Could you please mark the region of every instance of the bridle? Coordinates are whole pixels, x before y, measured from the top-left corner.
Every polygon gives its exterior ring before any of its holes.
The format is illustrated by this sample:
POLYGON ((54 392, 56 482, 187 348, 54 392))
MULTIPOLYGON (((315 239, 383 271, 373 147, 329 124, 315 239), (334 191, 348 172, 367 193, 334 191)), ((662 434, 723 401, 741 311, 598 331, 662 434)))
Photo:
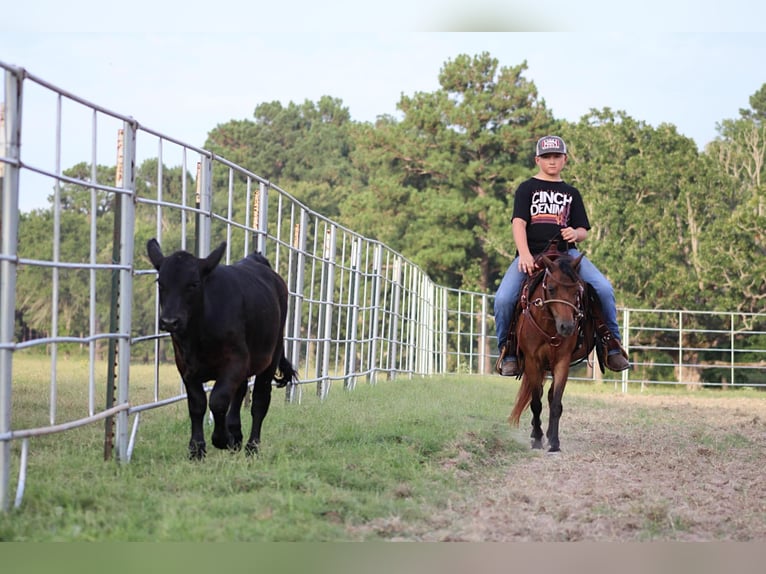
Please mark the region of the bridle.
POLYGON ((557 279, 551 274, 550 269, 546 267, 542 281, 542 297, 538 297, 531 301, 528 300, 529 281, 525 286, 521 297, 522 317, 526 317, 531 323, 543 336, 547 338, 549 344, 553 347, 557 347, 561 345, 563 340, 556 331, 552 336, 542 328, 535 320, 530 311, 530 304, 541 309, 547 305, 554 303, 559 303, 571 307, 575 312, 575 321, 579 322, 584 315, 582 308, 582 298, 584 291, 584 287, 581 281, 566 282, 557 279), (561 299, 547 299, 546 294, 548 290, 548 280, 566 288, 570 288, 577 287, 577 292, 575 298, 575 303, 561 299))

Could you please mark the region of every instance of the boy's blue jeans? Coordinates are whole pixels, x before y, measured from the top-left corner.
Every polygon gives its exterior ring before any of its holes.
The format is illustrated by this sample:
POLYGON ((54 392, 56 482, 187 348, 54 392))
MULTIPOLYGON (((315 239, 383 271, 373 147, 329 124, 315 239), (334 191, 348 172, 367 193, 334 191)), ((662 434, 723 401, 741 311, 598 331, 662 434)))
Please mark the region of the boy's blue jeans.
MULTIPOLYGON (((506 272, 496 293, 494 303, 494 311, 498 344, 498 348, 502 349, 505 344, 513 312, 520 296, 521 286, 526 274, 518 270, 518 256, 511 264, 506 272)), ((578 272, 581 279, 592 286, 600 298, 605 323, 614 338, 621 342, 621 337, 616 317, 616 305, 613 287, 609 281, 587 258, 583 257, 578 268, 578 272)), ((581 253, 576 249, 569 249, 568 254, 574 258, 578 257, 581 253)), ((509 350, 508 356, 515 356, 515 350, 509 350)))

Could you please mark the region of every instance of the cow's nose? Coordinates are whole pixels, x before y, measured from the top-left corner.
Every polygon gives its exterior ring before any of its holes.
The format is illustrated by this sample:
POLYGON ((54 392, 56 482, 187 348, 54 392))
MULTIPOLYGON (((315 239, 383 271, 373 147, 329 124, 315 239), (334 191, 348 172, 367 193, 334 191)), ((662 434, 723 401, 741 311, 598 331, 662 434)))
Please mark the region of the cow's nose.
POLYGON ((164 317, 160 319, 160 327, 168 332, 172 332, 176 331, 179 325, 179 320, 176 318, 164 318, 164 317))

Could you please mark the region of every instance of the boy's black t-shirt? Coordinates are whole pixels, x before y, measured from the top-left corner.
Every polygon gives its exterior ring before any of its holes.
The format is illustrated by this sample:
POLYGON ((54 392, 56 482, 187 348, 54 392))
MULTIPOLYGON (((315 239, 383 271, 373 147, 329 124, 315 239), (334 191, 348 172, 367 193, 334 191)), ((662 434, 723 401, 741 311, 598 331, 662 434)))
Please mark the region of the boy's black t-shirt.
MULTIPOLYGON (((551 182, 533 177, 521 183, 515 192, 513 218, 523 218, 527 223, 527 241, 531 253, 535 255, 545 250, 549 242, 565 227, 590 229, 590 225, 579 190, 563 181, 551 182)), ((567 243, 561 240, 557 248, 562 251, 567 250, 567 243)))

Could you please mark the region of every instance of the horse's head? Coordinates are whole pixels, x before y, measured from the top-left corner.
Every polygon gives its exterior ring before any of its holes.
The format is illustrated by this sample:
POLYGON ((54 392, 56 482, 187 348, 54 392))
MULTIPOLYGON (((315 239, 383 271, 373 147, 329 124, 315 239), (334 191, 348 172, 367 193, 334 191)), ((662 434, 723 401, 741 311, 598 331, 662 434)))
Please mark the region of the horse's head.
POLYGON ((567 337, 573 334, 576 328, 578 320, 582 317, 582 302, 584 287, 578 276, 577 270, 583 256, 582 254, 574 260, 567 255, 561 255, 553 260, 544 255, 539 259, 545 268, 542 286, 543 293, 542 302, 550 313, 555 323, 557 333, 562 337, 567 337))

